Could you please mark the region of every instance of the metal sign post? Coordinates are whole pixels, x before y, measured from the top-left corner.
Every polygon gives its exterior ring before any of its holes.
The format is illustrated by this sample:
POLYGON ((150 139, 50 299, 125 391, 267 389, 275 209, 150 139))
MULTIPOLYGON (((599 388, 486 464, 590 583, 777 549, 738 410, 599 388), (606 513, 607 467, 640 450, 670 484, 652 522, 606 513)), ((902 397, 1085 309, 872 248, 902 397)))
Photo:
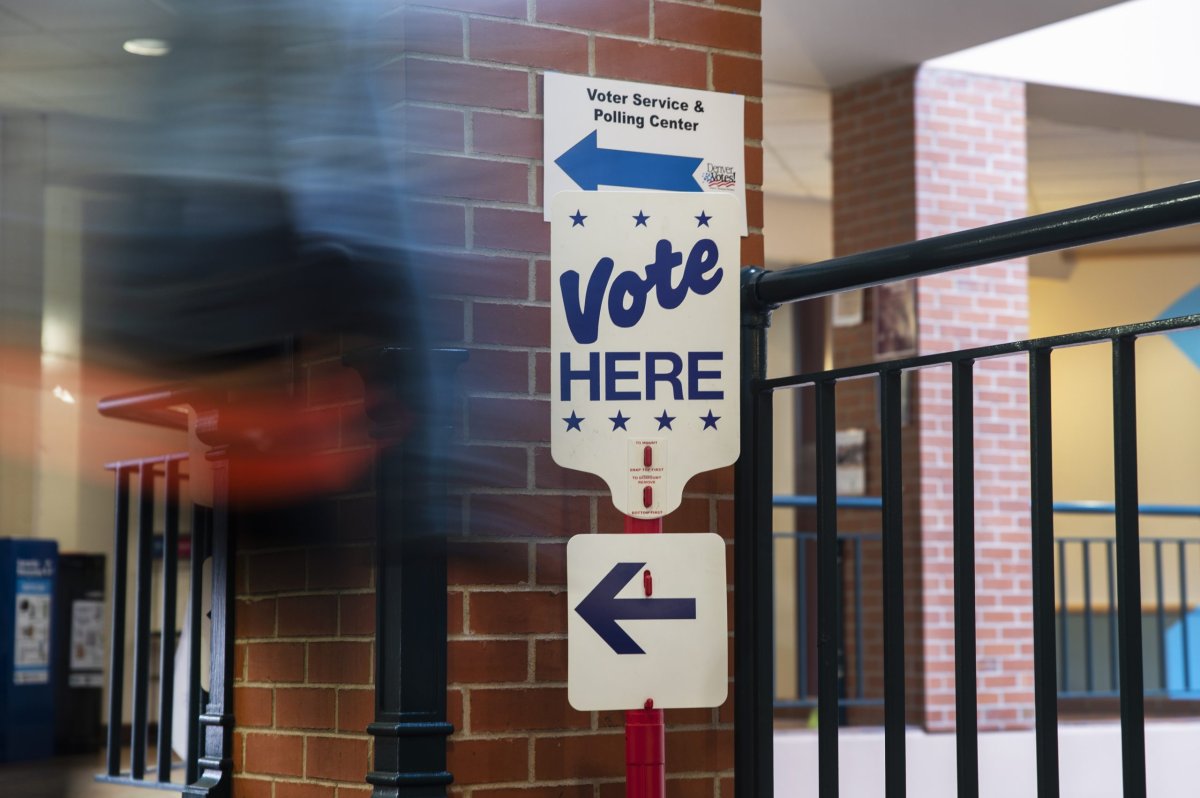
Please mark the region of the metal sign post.
MULTIPOLYGON (((652 697, 647 699, 643 709, 625 711, 626 764, 626 798, 665 798, 665 725, 663 708, 655 708, 652 697)), ((662 518, 642 519, 624 516, 624 532, 628 534, 654 534, 662 532, 662 518)), ((647 571, 648 577, 644 579, 644 591, 648 598, 652 593, 652 575, 647 571)))

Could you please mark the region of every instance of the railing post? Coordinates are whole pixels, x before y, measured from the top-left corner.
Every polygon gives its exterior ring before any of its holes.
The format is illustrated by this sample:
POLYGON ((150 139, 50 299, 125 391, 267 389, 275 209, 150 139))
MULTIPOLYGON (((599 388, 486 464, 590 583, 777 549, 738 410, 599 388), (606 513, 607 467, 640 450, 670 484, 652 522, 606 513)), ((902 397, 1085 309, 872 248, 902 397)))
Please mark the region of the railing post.
POLYGON ((1137 440, 1135 336, 1127 335, 1113 339, 1113 390, 1115 508, 1117 564, 1120 701, 1122 738, 1122 776, 1125 798, 1146 798, 1146 772, 1141 568, 1140 559, 1137 440))
POLYGON ((452 777, 446 766, 446 740, 454 729, 446 720, 447 578, 443 514, 446 486, 444 451, 453 425, 453 374, 466 357, 464 350, 420 350, 398 347, 381 347, 348 355, 344 362, 362 375, 366 393, 366 411, 379 446, 377 454, 376 670, 375 719, 366 729, 374 738, 374 768, 365 776, 376 798, 444 796, 452 777))
POLYGON ((107 775, 113 777, 120 776, 121 750, 121 730, 123 715, 127 597, 131 469, 119 464, 114 467, 115 481, 115 505, 112 606, 109 681, 109 706, 107 740, 107 775))
MULTIPOLYGON (((1054 576, 1054 550, 1052 391, 1051 348, 1037 348, 1029 355, 1031 519, 1031 558, 1034 658, 1035 724, 1036 769, 1039 798, 1056 798, 1060 793, 1057 702, 1058 690, 1055 639, 1054 576)), ((1066 597, 1061 602, 1064 613, 1062 617, 1063 685, 1065 689, 1067 670, 1066 650, 1066 597)))
POLYGON ((837 644, 840 628, 838 609, 841 603, 838 587, 838 551, 836 484, 836 384, 832 379, 815 383, 817 530, 817 594, 818 766, 817 793, 820 798, 836 798, 839 792, 838 726, 840 721, 838 679, 837 644))
POLYGON ((766 334, 773 306, 758 302, 755 287, 764 270, 751 268, 742 271, 741 354, 741 454, 735 468, 735 588, 734 595, 735 637, 734 733, 735 745, 735 797, 754 798, 773 795, 773 661, 773 588, 771 519, 771 396, 758 390, 758 383, 766 377, 766 334))
POLYGON ((235 509, 232 505, 230 489, 236 476, 231 474, 230 437, 221 427, 219 409, 197 407, 197 437, 211 447, 206 457, 212 467, 213 505, 209 532, 211 549, 211 633, 208 700, 199 717, 199 779, 183 788, 183 795, 210 798, 229 798, 232 794, 233 766, 233 705, 234 653, 233 649, 235 590, 233 528, 235 524, 235 509))

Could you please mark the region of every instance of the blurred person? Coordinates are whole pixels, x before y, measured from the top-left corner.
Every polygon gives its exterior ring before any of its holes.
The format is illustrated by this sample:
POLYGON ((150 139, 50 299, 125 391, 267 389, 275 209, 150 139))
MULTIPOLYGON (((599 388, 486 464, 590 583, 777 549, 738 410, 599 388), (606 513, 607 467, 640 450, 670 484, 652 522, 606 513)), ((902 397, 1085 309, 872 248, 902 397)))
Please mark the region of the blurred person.
POLYGON ((254 358, 290 337, 341 332, 370 340, 412 339, 419 327, 410 276, 402 266, 397 180, 391 154, 397 143, 382 126, 372 68, 390 55, 378 4, 369 0, 190 0, 178 4, 177 30, 168 37, 170 53, 155 60, 142 103, 143 121, 105 151, 114 184, 128 200, 123 228, 104 232, 106 277, 97 332, 143 364, 189 376, 254 358))
MULTIPOLYGON (((370 455, 327 457, 317 454, 331 440, 329 415, 308 413, 296 362, 312 350, 335 353, 386 343, 420 349, 423 342, 420 290, 403 254, 397 171, 392 161, 400 146, 383 123, 377 67, 400 54, 381 4, 367 0, 181 0, 163 38, 170 52, 138 63, 137 78, 127 87, 137 112, 134 122, 74 125, 65 169, 104 192, 108 211, 83 223, 88 254, 84 321, 89 371, 140 389, 160 382, 184 382, 198 406, 219 406, 243 443, 240 491, 271 502, 345 487, 362 473, 370 455)), ((424 379, 418 357, 412 380, 424 379)))

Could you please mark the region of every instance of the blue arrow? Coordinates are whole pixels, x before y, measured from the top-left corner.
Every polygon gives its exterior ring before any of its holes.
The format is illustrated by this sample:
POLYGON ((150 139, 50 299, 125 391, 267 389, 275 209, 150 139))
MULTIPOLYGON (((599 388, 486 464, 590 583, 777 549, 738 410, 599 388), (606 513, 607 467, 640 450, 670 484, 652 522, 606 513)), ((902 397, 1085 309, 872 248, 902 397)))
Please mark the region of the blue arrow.
POLYGON ((600 148, 597 141, 597 132, 593 131, 556 159, 555 163, 583 190, 596 190, 598 185, 657 190, 684 191, 703 191, 692 175, 703 159, 694 157, 600 148))
POLYGON ((587 624, 618 654, 645 654, 644 650, 617 624, 616 620, 694 620, 696 616, 696 599, 619 599, 615 597, 635 575, 644 567, 645 563, 617 563, 577 607, 576 611, 587 624))

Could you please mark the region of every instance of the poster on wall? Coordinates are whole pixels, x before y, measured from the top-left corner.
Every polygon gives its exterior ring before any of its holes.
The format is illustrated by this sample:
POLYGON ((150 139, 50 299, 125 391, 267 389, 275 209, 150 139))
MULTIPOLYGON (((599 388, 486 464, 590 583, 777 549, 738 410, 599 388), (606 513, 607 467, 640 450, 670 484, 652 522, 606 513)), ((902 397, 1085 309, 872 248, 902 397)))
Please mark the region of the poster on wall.
POLYGON ((917 351, 916 284, 912 279, 900 282, 875 286, 874 333, 874 355, 877 360, 893 359, 915 355, 917 351))
POLYGON ((105 648, 104 601, 86 599, 73 601, 71 616, 69 665, 68 683, 70 687, 103 687, 103 675, 105 648))
POLYGON ((16 613, 13 655, 14 671, 14 683, 19 685, 48 684, 50 676, 50 648, 52 581, 48 578, 18 579, 15 600, 16 613))
POLYGON ((832 326, 839 328, 857 326, 863 322, 863 289, 858 289, 851 291, 846 291, 832 295, 832 326))
POLYGON ((836 448, 836 483, 838 495, 847 496, 865 495, 866 481, 865 430, 858 428, 837 431, 835 436, 836 448))

